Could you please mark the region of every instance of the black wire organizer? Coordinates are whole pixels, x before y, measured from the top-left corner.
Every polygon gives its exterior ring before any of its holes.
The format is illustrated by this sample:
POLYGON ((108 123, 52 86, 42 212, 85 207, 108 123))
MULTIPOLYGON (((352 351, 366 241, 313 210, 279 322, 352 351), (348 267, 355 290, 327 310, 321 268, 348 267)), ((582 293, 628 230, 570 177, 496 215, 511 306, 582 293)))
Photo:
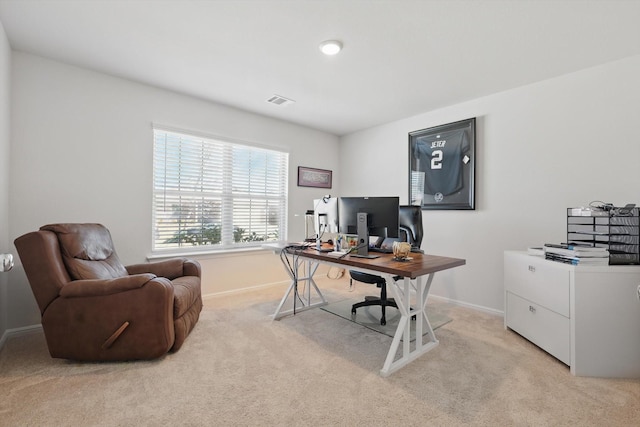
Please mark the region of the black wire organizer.
POLYGON ((609 252, 609 265, 635 265, 640 264, 640 209, 631 205, 621 208, 608 205, 603 208, 567 208, 567 241, 569 245, 577 245, 606 248, 609 252))

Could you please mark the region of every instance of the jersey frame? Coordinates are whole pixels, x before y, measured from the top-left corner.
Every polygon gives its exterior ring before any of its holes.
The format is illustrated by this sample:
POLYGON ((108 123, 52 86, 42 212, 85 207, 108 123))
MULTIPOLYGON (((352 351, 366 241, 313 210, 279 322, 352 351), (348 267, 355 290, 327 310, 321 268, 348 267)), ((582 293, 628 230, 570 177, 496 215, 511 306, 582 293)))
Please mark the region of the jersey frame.
POLYGON ((475 177, 476 137, 476 117, 415 131, 409 133, 409 172, 408 176, 409 200, 411 205, 421 205, 423 210, 475 210, 475 177))

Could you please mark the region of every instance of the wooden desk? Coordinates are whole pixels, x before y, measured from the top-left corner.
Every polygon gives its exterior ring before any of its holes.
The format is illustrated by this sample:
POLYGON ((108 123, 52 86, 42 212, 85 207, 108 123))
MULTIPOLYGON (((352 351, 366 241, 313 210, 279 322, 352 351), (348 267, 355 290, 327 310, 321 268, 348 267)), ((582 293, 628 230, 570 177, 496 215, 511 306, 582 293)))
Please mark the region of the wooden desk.
MULTIPOLYGON (((300 260, 305 264, 302 268, 306 273, 304 277, 299 277, 291 272, 286 265, 292 281, 273 317, 275 320, 292 313, 292 310, 281 312, 283 305, 293 291, 294 299, 299 296, 297 292, 297 283, 305 280, 310 284, 306 288, 307 293, 304 297, 304 306, 297 311, 318 307, 327 303, 313 279, 313 275, 320 263, 379 275, 384 277, 401 313, 401 317, 384 364, 380 372, 381 376, 387 376, 439 345, 429 322, 425 308, 428 294, 435 272, 445 270, 466 264, 466 260, 462 259, 417 253, 411 253, 409 261, 395 261, 392 254, 374 253, 380 257, 373 259, 359 258, 348 255, 342 259, 337 253, 323 253, 310 249, 293 251, 288 249, 284 254, 298 269, 300 260), (411 316, 416 316, 415 327, 415 342, 412 346, 410 337, 412 324, 411 316), (320 302, 312 303, 311 289, 317 293, 320 302), (396 358, 401 339, 403 344, 400 357, 396 358), (395 276, 403 278, 396 281, 395 276), (424 325, 422 321, 417 319, 424 319, 424 325), (426 331, 422 328, 426 325, 426 331)), ((280 253, 286 248, 285 242, 276 244, 265 244, 264 247, 280 253)))

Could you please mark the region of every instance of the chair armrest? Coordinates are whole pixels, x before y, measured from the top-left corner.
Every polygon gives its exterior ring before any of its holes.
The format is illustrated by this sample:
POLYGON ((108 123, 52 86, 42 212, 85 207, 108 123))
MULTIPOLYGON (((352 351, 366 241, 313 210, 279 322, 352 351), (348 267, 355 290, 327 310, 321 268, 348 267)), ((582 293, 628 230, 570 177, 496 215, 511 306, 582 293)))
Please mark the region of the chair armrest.
POLYGON ((110 295, 140 288, 150 281, 157 277, 152 274, 139 274, 112 279, 102 279, 78 280, 70 282, 63 286, 60 292, 60 297, 65 298, 87 297, 102 296, 110 295))
POLYGON ((170 280, 174 280, 176 278, 186 276, 194 276, 201 277, 201 269, 200 265, 197 261, 185 258, 174 258, 157 262, 130 265, 125 267, 130 274, 152 273, 159 277, 164 277, 170 280))

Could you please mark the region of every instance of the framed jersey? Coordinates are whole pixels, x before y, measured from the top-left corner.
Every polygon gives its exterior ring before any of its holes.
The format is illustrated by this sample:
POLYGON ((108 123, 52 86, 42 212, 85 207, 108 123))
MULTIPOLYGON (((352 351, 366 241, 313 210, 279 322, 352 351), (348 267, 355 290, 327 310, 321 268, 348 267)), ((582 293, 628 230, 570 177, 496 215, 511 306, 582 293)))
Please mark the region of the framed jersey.
POLYGON ((423 209, 432 209, 471 210, 475 209, 474 193, 475 187, 475 118, 469 119, 425 129, 409 133, 409 199, 412 205, 421 205, 423 209))

